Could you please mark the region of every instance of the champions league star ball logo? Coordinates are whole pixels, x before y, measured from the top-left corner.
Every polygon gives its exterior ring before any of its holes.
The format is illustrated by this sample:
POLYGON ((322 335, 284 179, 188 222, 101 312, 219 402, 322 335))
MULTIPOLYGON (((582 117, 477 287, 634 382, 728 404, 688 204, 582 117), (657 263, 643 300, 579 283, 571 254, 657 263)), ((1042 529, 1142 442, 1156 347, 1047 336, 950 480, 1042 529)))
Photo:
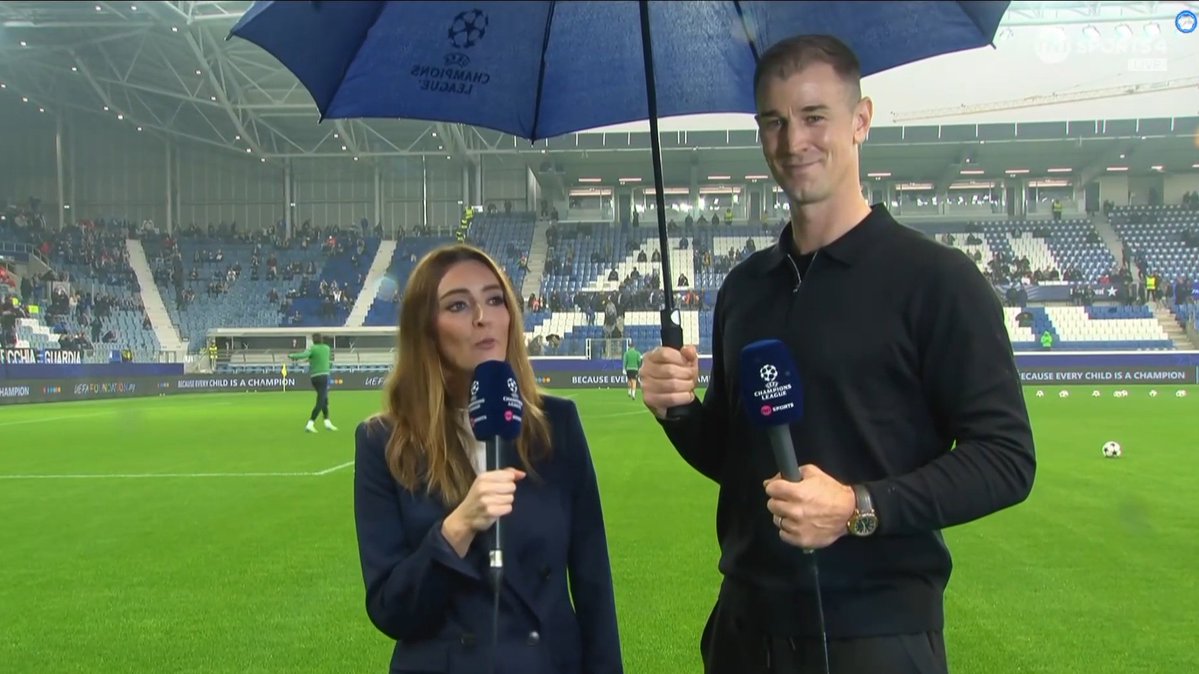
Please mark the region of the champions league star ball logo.
POLYGON ((448 31, 448 37, 452 46, 459 49, 463 49, 473 47, 485 36, 488 25, 488 18, 480 9, 472 9, 458 14, 452 21, 448 31))
POLYGON ((513 395, 517 394, 518 387, 516 382, 513 378, 509 378, 507 381, 508 388, 513 395))
POLYGON ((479 389, 479 383, 477 380, 472 382, 471 389, 471 396, 477 396, 479 389))
POLYGON ((777 368, 773 365, 767 364, 762 366, 759 372, 760 377, 765 383, 769 384, 776 381, 778 374, 777 368))

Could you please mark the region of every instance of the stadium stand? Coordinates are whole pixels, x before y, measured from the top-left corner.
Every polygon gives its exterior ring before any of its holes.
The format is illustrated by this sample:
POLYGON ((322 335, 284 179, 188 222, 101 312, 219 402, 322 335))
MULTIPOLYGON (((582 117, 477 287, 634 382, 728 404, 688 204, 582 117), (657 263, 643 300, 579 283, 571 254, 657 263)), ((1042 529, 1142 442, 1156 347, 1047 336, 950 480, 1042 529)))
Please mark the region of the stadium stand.
POLYGON ((336 326, 343 325, 362 284, 364 275, 380 242, 376 237, 361 237, 354 228, 311 229, 306 222, 291 242, 283 242, 279 236, 263 229, 252 237, 221 230, 210 235, 191 228, 176 240, 165 236, 147 247, 147 255, 153 255, 155 278, 170 315, 193 352, 203 347, 208 329, 220 327, 336 326))
POLYGON ((57 335, 71 336, 73 344, 88 343, 98 360, 105 361, 127 349, 135 360, 154 360, 160 346, 142 306, 139 289, 124 243, 131 224, 120 220, 85 220, 54 234, 49 241, 50 261, 55 279, 47 283, 43 313, 46 325, 57 335))
POLYGON ((1199 210, 1175 204, 1153 206, 1141 205, 1114 207, 1109 214, 1110 223, 1131 252, 1133 261, 1147 266, 1146 272, 1159 274, 1168 279, 1188 278, 1192 279, 1199 278, 1199 210))
POLYGON ((470 243, 483 249, 497 261, 506 272, 515 289, 519 294, 528 271, 522 260, 528 253, 532 245, 535 223, 534 214, 526 212, 499 214, 480 214, 475 216, 471 225, 468 237, 470 243))
POLYGON ((423 256, 438 246, 454 242, 453 237, 435 236, 404 236, 397 244, 383 281, 376 290, 376 296, 364 322, 364 326, 391 326, 396 324, 398 317, 399 302, 411 271, 423 256))

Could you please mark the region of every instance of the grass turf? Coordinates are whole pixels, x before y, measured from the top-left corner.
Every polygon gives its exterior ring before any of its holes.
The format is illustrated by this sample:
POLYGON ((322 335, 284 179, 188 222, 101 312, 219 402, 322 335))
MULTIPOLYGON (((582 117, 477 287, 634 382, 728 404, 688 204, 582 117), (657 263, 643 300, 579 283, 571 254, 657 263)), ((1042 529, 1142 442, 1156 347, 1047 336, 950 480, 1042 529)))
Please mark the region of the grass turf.
MULTIPOLYGON (((353 526, 351 492, 354 424, 377 408, 377 393, 333 392, 332 407, 340 432, 302 433, 312 393, 206 395, 0 408, 0 663, 11 672, 385 672, 392 643, 374 630, 365 617, 353 526)), ((957 564, 948 594, 946 639, 953 671, 961 673, 1199 672, 1192 635, 1199 631, 1199 589, 1195 580, 1199 495, 1189 487, 1199 469, 1199 436, 1193 422, 1199 390, 1180 400, 1170 386, 1151 399, 1147 387, 1133 387, 1125 400, 1075 387, 1069 399, 1028 393, 1041 462, 1034 493, 1024 505, 945 533, 957 564), (1099 447, 1111 438, 1124 444, 1124 458, 1105 461, 1099 447)), ((627 671, 633 674, 682 674, 699 671, 697 641, 718 586, 713 518, 715 487, 691 471, 676 455, 642 407, 615 389, 568 391, 578 401, 601 480, 627 671)))

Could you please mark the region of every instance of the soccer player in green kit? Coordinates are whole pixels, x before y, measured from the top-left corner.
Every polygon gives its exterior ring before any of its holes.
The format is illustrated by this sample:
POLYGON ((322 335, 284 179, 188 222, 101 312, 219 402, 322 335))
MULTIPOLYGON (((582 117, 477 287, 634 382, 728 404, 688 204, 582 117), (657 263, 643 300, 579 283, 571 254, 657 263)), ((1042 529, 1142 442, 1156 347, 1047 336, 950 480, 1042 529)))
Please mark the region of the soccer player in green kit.
POLYGON ((302 353, 289 354, 288 358, 294 360, 307 360, 309 364, 309 372, 312 385, 318 395, 309 420, 305 428, 306 432, 316 433, 315 422, 319 414, 324 414, 324 427, 332 432, 338 430, 329 420, 328 395, 329 380, 331 369, 331 350, 328 344, 323 343, 322 337, 319 333, 312 336, 312 345, 302 353))
POLYGON ((628 384, 628 396, 632 399, 636 400, 636 393, 639 371, 642 361, 642 355, 631 342, 623 357, 623 362, 628 384))

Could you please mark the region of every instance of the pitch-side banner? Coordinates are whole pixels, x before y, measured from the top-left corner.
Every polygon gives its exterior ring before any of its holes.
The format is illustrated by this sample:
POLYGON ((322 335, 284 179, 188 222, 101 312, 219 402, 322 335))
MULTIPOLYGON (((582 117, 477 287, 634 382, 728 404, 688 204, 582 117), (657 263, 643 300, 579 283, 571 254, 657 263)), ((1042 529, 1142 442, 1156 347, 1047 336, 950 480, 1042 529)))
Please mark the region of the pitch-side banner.
MULTIPOLYGON (((67 379, 0 380, 0 405, 26 403, 128 398, 177 394, 312 391, 311 384, 305 375, 284 377, 277 375, 189 375, 130 377, 94 377, 67 379)), ((1063 355, 1058 358, 1043 357, 1019 363, 1021 380, 1028 386, 1079 385, 1199 385, 1199 364, 1195 354, 1162 354, 1157 358, 1124 360, 1108 356, 1096 360, 1080 355, 1063 355)), ((626 375, 616 362, 613 366, 593 362, 594 369, 555 369, 548 363, 538 363, 535 369, 538 385, 548 389, 597 388, 621 388, 627 385, 626 375)), ((331 390, 382 391, 385 375, 362 373, 333 374, 331 390)), ((701 363, 700 387, 708 384, 707 363, 701 363)))
POLYGON ((0 349, 0 364, 79 364, 83 362, 81 352, 69 350, 55 349, 8 348, 0 349))
MULTIPOLYGON (((18 403, 70 401, 204 393, 228 393, 275 392, 300 390, 311 391, 311 384, 306 377, 270 375, 236 376, 212 375, 181 375, 172 377, 120 377, 55 380, 0 381, 0 405, 18 403)), ((384 378, 378 375, 358 374, 334 375, 331 388, 346 390, 380 390, 384 378)))

